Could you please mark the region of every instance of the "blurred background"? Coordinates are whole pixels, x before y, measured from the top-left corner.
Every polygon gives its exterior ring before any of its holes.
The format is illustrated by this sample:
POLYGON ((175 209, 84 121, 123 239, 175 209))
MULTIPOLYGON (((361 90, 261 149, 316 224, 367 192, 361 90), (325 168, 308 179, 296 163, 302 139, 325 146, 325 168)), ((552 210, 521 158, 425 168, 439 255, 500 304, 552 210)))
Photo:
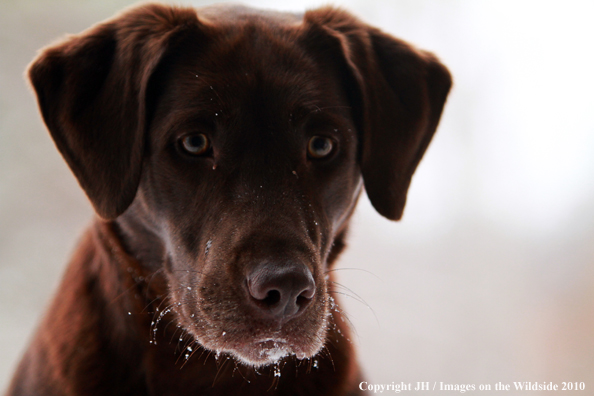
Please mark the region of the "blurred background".
MULTIPOLYGON (((339 281, 351 290, 340 300, 356 329, 355 339, 368 381, 379 383, 429 381, 473 384, 520 381, 586 382, 585 394, 594 388, 594 28, 594 5, 591 1, 465 0, 335 0, 334 4, 343 6, 371 24, 437 54, 450 69, 456 81, 437 134, 413 179, 403 220, 395 224, 377 215, 364 197, 353 219, 350 246, 340 261, 339 281)), ((22 74, 37 50, 67 33, 76 33, 133 3, 126 0, 1 0, 0 5, 0 392, 4 389, 58 281, 79 235, 93 215, 89 203, 58 153, 42 123, 31 91, 22 74)), ((325 4, 327 0, 245 0, 246 5, 296 11, 325 4)), ((196 0, 183 3, 198 6, 208 3, 196 0)))

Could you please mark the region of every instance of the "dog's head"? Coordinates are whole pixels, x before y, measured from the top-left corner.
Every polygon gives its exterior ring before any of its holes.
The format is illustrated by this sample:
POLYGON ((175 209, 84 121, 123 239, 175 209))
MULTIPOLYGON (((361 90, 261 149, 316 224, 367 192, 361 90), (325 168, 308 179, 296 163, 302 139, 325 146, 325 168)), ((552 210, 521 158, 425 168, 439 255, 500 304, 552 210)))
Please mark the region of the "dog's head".
POLYGON ((331 304, 326 276, 329 265, 340 251, 349 219, 363 184, 373 205, 383 215, 396 221, 401 216, 410 179, 437 126, 451 82, 449 73, 435 58, 365 24, 345 12, 327 7, 300 16, 262 12, 241 8, 218 7, 199 10, 150 5, 131 10, 43 52, 28 71, 46 123, 58 147, 101 217, 118 222, 130 250, 151 270, 164 272, 179 323, 206 349, 229 353, 248 364, 259 366, 293 353, 300 359, 313 356, 324 346, 331 304))

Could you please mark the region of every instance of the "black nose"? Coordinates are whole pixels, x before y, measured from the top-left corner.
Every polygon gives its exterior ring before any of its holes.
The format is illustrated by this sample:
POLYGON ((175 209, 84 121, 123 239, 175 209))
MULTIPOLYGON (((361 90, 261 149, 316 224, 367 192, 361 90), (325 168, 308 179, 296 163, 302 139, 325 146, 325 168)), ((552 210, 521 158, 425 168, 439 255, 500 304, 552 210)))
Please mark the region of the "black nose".
POLYGON ((303 263, 277 263, 263 262, 250 272, 247 277, 248 290, 252 301, 256 307, 258 313, 264 317, 282 321, 286 321, 302 313, 310 303, 315 293, 315 283, 310 270, 303 263))

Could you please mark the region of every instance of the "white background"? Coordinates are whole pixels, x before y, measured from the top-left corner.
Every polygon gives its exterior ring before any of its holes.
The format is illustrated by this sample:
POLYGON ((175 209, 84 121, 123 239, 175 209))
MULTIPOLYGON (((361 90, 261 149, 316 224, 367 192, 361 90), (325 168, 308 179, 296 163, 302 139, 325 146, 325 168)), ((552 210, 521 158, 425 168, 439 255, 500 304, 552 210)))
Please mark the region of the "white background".
MULTIPOLYGON (((353 220, 350 246, 340 261, 340 282, 366 302, 343 296, 342 303, 354 325, 360 359, 370 382, 394 382, 438 381, 473 384, 520 381, 584 381, 588 390, 594 388, 594 31, 592 1, 517 1, 346 0, 337 2, 371 24, 437 54, 450 69, 456 81, 437 133, 413 180, 403 221, 396 223, 381 218, 363 198, 353 220)), ((9 1, 0 2, 0 392, 5 387, 61 274, 78 236, 92 216, 90 206, 46 133, 22 73, 38 49, 66 33, 77 33, 131 3, 126 1, 9 1)), ((315 1, 253 1, 243 2, 254 6, 298 11, 326 3, 315 1)))

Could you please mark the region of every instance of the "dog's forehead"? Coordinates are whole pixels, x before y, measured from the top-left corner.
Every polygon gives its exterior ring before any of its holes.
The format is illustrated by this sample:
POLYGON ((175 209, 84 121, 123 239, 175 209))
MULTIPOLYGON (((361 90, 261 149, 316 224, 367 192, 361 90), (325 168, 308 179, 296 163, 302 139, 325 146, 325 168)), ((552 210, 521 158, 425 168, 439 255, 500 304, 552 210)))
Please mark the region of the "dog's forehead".
POLYGON ((328 65, 322 63, 304 46, 299 45, 299 29, 291 26, 269 26, 266 21, 251 20, 225 26, 218 26, 210 31, 208 36, 198 38, 205 41, 179 49, 178 56, 172 58, 165 90, 169 107, 179 113, 186 113, 192 118, 209 119, 216 123, 232 119, 245 121, 246 115, 272 128, 278 123, 298 122, 312 113, 320 113, 316 118, 340 118, 350 113, 338 76, 330 70, 328 65))
MULTIPOLYGON (((179 77, 184 80, 181 84, 189 88, 202 90, 202 97, 211 96, 207 90, 218 91, 217 97, 208 100, 221 99, 221 90, 233 91, 237 94, 251 92, 250 95, 257 96, 257 91, 266 91, 266 96, 272 97, 276 95, 282 102, 291 105, 310 107, 319 106, 321 103, 305 103, 314 101, 336 88, 336 72, 333 67, 322 63, 320 54, 315 54, 306 42, 308 28, 303 22, 303 14, 299 14, 255 9, 234 5, 216 5, 197 9, 197 15, 201 26, 200 31, 183 46, 178 47, 177 69, 179 77), (190 83, 189 76, 194 76, 194 81, 190 83)), ((227 103, 234 100, 225 97, 227 103)), ((275 100, 273 104, 277 104, 280 100, 275 100)))
POLYGON ((294 76, 280 74, 275 76, 273 71, 266 75, 256 70, 245 71, 241 70, 234 73, 211 74, 192 71, 192 76, 183 83, 174 83, 170 85, 164 110, 166 114, 176 115, 171 117, 164 117, 165 126, 162 130, 166 135, 158 134, 160 138, 167 139, 170 132, 176 133, 183 132, 185 128, 202 127, 206 125, 208 129, 216 130, 221 127, 225 132, 226 140, 236 138, 239 143, 246 137, 258 135, 267 136, 277 135, 282 130, 286 139, 300 138, 304 127, 311 132, 326 129, 345 131, 351 127, 350 108, 334 86, 315 83, 309 79, 289 78, 294 76))
POLYGON ((152 135, 157 145, 169 141, 172 135, 184 134, 192 130, 208 130, 226 150, 244 152, 246 147, 255 141, 266 142, 257 146, 257 150, 293 150, 302 144, 296 144, 305 135, 324 130, 348 134, 351 129, 351 110, 338 72, 302 41, 304 30, 297 16, 279 17, 277 13, 265 12, 265 17, 258 11, 234 7, 230 18, 226 8, 217 7, 208 12, 225 15, 223 24, 209 20, 210 26, 194 36, 186 37, 184 44, 177 47, 165 66, 162 83, 164 90, 160 100, 159 114, 156 118, 159 132, 152 135))

